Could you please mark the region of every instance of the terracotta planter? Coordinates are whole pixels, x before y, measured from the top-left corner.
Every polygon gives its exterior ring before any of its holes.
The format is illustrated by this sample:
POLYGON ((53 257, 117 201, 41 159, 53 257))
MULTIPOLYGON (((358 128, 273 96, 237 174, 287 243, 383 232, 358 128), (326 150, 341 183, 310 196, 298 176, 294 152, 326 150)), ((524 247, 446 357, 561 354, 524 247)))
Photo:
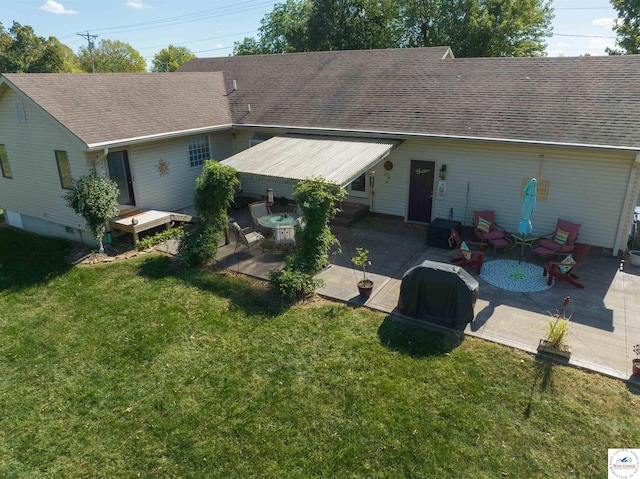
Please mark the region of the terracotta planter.
POLYGON ((632 360, 632 375, 639 379, 640 379, 640 358, 636 358, 632 360))
POLYGON ((554 356, 566 359, 570 359, 571 354, 571 350, 570 346, 564 345, 557 347, 553 345, 547 340, 541 339, 537 349, 538 353, 543 355, 554 356))
POLYGON ((358 282, 358 288, 360 296, 367 298, 371 296, 374 284, 371 280, 362 280, 358 282))

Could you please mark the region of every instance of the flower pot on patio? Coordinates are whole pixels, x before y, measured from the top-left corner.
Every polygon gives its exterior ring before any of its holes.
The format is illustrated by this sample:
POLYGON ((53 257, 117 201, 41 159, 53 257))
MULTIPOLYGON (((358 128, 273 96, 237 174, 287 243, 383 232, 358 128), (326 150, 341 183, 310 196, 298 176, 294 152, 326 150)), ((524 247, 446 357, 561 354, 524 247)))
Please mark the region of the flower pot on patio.
POLYGON ((541 339, 537 349, 538 354, 563 358, 569 361, 571 354, 571 347, 567 345, 563 344, 559 346, 554 345, 551 341, 545 339, 541 339))
POLYGON ((368 279, 366 280, 362 280, 358 282, 358 288, 360 296, 367 298, 371 296, 374 285, 373 281, 372 281, 368 279))
POLYGON ((640 266, 640 250, 631 250, 629 251, 629 255, 630 263, 634 266, 640 266))
POLYGON ((632 361, 632 375, 639 379, 640 379, 640 358, 634 358, 632 361))

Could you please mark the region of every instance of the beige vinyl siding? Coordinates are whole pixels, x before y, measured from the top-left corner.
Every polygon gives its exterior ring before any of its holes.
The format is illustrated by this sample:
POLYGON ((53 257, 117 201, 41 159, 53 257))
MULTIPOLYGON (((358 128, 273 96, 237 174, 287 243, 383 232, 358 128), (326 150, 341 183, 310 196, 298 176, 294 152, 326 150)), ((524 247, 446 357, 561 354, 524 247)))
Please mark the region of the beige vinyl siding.
POLYGON ((388 157, 394 164, 389 182, 381 181, 382 165, 376 166, 375 211, 406 217, 409 197, 410 160, 435 161, 436 177, 442 163, 447 165, 447 187, 445 199, 440 201, 434 198, 432 218, 447 218, 453 209, 453 218, 470 227, 474 210, 490 209, 496 211, 496 221, 509 231, 516 231, 520 219, 521 187, 523 178, 537 177, 540 170, 540 154, 544 155, 540 179, 550 181, 548 201, 538 201, 533 219, 534 233, 543 234, 553 231, 558 217, 582 224, 579 240, 597 246, 612 248, 616 239, 631 163, 635 157, 630 154, 610 152, 594 152, 580 149, 509 146, 484 143, 407 140, 388 157), (469 192, 467 204, 467 185, 469 192))
MULTIPOLYGON (((132 147, 129 151, 129 160, 134 182, 134 192, 136 200, 136 206, 140 209, 152 209, 177 211, 193 205, 193 193, 196 179, 202 172, 202 166, 191 168, 189 158, 188 137, 170 141, 147 144, 132 147), (158 168, 161 161, 169 165, 166 174, 162 174, 158 168)), ((227 158, 231 153, 231 140, 229 132, 220 132, 209 135, 211 157, 217 161, 227 158)))
POLYGON ((38 108, 9 88, 0 97, 0 143, 5 145, 11 167, 12 179, 0 178, 0 205, 3 209, 29 216, 35 221, 41 220, 75 228, 81 227, 81 219, 65 204, 63 196, 67 191, 61 187, 54 150, 67 151, 71 175, 76 178, 89 172, 82 148, 82 144, 71 136, 67 131, 38 108), (25 123, 18 122, 13 101, 22 101, 26 119, 25 123))

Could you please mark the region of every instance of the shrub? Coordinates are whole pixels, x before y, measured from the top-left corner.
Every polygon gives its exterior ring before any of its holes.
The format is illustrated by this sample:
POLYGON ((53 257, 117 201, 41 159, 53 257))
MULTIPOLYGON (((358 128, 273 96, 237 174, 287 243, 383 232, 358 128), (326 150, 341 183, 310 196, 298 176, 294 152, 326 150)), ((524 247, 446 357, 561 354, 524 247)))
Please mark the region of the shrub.
POLYGON ((87 226, 100 246, 100 252, 104 251, 102 239, 106 231, 106 222, 118 214, 117 203, 119 192, 117 184, 113 181, 92 171, 90 175, 81 177, 73 180, 72 189, 64 197, 67 204, 77 214, 83 218, 87 226))
POLYGON ((339 246, 338 240, 332 233, 328 225, 329 221, 334 217, 338 210, 336 204, 345 196, 346 191, 338 185, 328 182, 321 178, 313 178, 300 181, 294 189, 294 196, 299 205, 303 205, 305 228, 298 233, 300 249, 293 257, 290 263, 294 269, 313 274, 318 272, 328 264, 328 253, 331 247, 335 245, 339 246))
POLYGON ((185 229, 181 226, 171 228, 157 233, 154 235, 146 237, 139 241, 135 248, 139 251, 147 249, 171 239, 177 238, 183 235, 185 229))
POLYGON ((235 193, 240 185, 237 175, 237 171, 231 167, 219 163, 213 160, 206 160, 201 175, 197 178, 194 194, 195 208, 202 221, 191 231, 186 231, 179 246, 179 256, 182 261, 189 266, 199 266, 211 263, 215 258, 218 248, 218 243, 224 228, 228 221, 227 210, 233 203, 235 193))
POLYGON ((190 267, 206 265, 211 263, 215 259, 221 234, 221 231, 204 222, 198 222, 194 229, 186 230, 182 237, 178 250, 178 255, 181 262, 190 267))
POLYGON ((285 298, 292 300, 297 300, 307 298, 313 295, 316 288, 322 285, 323 281, 315 277, 311 274, 293 269, 286 265, 282 270, 272 272, 270 278, 270 284, 285 298))

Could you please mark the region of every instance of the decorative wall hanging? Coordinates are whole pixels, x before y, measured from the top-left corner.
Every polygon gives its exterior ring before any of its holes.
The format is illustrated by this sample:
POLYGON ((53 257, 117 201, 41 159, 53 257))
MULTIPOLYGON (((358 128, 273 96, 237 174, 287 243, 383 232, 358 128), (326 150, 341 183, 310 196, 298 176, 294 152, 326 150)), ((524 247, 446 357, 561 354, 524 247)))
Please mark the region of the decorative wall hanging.
POLYGON ((167 175, 169 171, 169 167, 170 163, 166 161, 161 158, 158 163, 157 168, 161 176, 167 175))

